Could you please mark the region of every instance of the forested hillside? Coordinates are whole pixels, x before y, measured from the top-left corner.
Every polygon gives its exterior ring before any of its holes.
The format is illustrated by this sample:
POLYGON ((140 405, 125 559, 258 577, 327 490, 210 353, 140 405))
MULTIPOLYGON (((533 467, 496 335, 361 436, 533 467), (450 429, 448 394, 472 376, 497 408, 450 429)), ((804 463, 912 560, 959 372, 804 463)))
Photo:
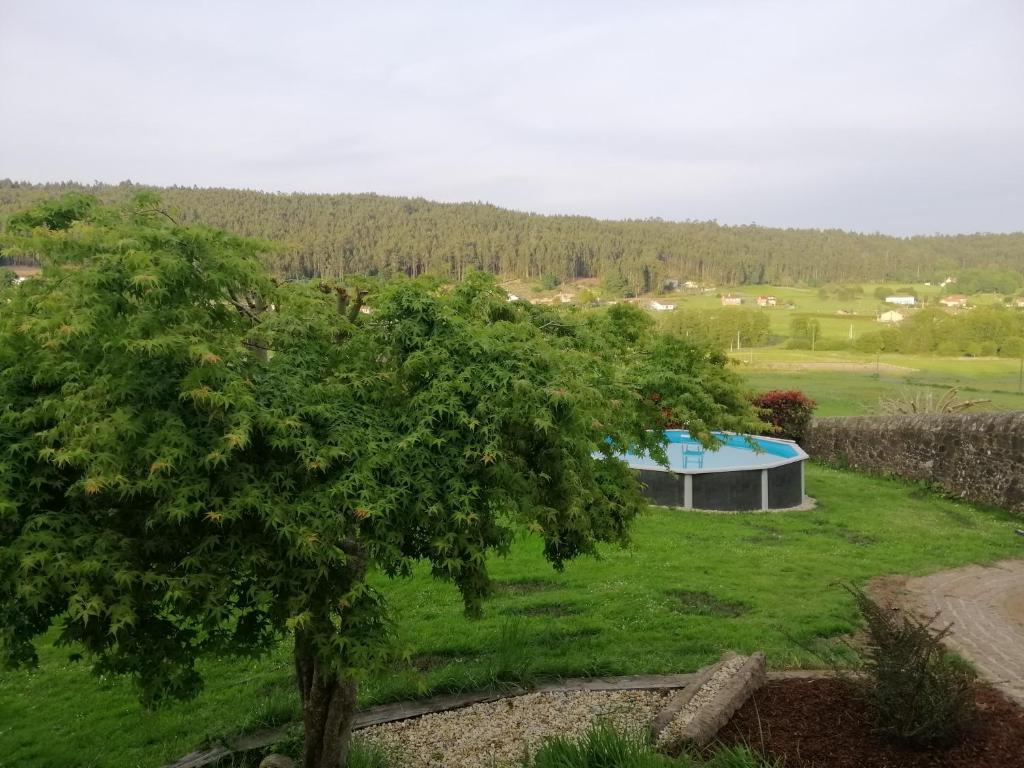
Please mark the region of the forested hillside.
MULTIPOLYGON (((851 281, 928 280, 969 267, 1024 270, 1024 233, 899 238, 828 230, 777 229, 758 226, 722 226, 714 222, 643 220, 609 221, 577 216, 551 216, 517 212, 482 203, 443 204, 416 198, 383 197, 371 194, 275 194, 243 190, 172 187, 157 190, 181 223, 199 221, 245 235, 270 239, 279 245, 268 257, 271 267, 284 276, 340 276, 350 272, 432 274, 460 278, 473 268, 520 279, 604 277, 617 271, 637 292, 656 291, 667 278, 724 284, 810 284, 851 281)), ((142 188, 137 185, 30 184, 0 180, 0 220, 41 199, 72 191, 88 191, 106 201, 116 201, 142 188)))

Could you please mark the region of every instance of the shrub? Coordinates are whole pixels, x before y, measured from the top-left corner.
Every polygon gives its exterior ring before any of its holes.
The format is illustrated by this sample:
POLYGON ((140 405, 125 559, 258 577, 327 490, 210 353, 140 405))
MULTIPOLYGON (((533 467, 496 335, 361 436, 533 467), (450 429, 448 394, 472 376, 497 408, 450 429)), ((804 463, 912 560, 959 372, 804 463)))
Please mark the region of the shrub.
POLYGON ((980 399, 966 400, 959 398, 959 391, 958 387, 953 387, 938 396, 931 390, 919 390, 915 392, 904 392, 900 396, 892 398, 879 398, 879 411, 886 414, 943 413, 955 413, 965 411, 977 405, 989 403, 989 399, 980 399))
POLYGON ((756 396, 753 400, 753 404, 762 411, 762 419, 772 426, 771 434, 777 436, 796 441, 802 440, 817 403, 798 390, 773 390, 756 396))
POLYGON ((560 285, 561 281, 557 276, 550 274, 544 274, 540 276, 535 288, 540 291, 549 291, 554 289, 560 285))
POLYGON ((947 744, 955 738, 974 713, 972 690, 974 674, 966 665, 948 654, 942 644, 950 628, 933 629, 934 618, 924 624, 904 614, 879 606, 861 590, 847 586, 866 624, 867 637, 862 655, 863 677, 854 680, 872 710, 876 731, 889 738, 917 747, 925 747, 947 744))

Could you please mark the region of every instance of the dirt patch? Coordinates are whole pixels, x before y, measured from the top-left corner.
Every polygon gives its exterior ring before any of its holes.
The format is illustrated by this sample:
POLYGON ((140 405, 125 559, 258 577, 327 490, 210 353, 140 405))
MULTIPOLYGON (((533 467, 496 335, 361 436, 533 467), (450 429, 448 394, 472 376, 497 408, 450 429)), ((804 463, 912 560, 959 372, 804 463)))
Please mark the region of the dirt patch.
POLYGON ((556 628, 538 633, 534 638, 536 643, 562 643, 576 641, 582 641, 594 638, 604 634, 602 630, 595 627, 576 627, 569 629, 564 629, 556 628))
POLYGON ((20 277, 32 277, 41 274, 41 267, 35 266, 11 265, 0 265, 0 268, 8 270, 20 277))
POLYGON ((504 611, 507 614, 534 617, 547 617, 558 618, 578 615, 582 612, 574 606, 560 603, 552 603, 548 604, 511 608, 504 611))
POLYGON ((414 654, 409 660, 409 666, 422 673, 426 673, 449 664, 464 661, 476 654, 451 649, 441 650, 414 654))
POLYGON ((720 599, 708 592, 685 590, 670 590, 665 593, 671 600, 670 606, 673 611, 687 615, 709 616, 730 618, 740 616, 747 612, 748 607, 742 603, 720 599))
POLYGON ((878 538, 837 523, 823 519, 816 519, 811 521, 818 533, 836 538, 857 546, 868 546, 878 543, 878 538))
POLYGON ((750 366, 753 368, 775 370, 808 370, 846 372, 884 372, 905 374, 917 372, 919 369, 911 367, 888 364, 876 364, 872 362, 759 362, 750 366))
POLYGON ((1003 609, 1006 616, 1012 621, 1020 626, 1024 626, 1024 588, 1011 591, 1007 594, 1003 601, 1003 609))
POLYGON ((561 588, 562 585, 549 579, 539 578, 526 578, 528 579, 497 581, 493 582, 492 587, 494 595, 510 595, 514 596, 532 594, 561 588))
POLYGON ((865 588, 865 592, 879 605, 892 610, 901 610, 906 607, 911 596, 906 587, 909 576, 898 575, 887 575, 874 578, 869 581, 865 588))
POLYGON ((781 543, 787 539, 779 530, 771 526, 757 523, 750 523, 748 526, 759 533, 744 537, 741 540, 746 543, 759 544, 776 544, 781 543))
POLYGON ((796 679, 770 682, 739 710, 717 737, 726 744, 741 744, 781 760, 786 768, 977 768, 1021 768, 1024 764, 1024 712, 989 686, 978 685, 974 692, 980 715, 954 745, 946 749, 914 750, 879 740, 873 735, 869 712, 847 683, 832 679, 801 680, 796 679))

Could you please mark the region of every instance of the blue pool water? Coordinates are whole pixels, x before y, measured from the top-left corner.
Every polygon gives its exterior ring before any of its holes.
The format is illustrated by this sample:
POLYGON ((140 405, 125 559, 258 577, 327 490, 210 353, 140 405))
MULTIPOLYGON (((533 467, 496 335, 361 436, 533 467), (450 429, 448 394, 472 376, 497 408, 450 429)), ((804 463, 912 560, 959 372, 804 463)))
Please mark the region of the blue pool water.
MULTIPOLYGON (((666 435, 668 442, 666 449, 670 469, 679 471, 690 470, 759 469, 776 465, 788 459, 798 458, 802 452, 791 443, 756 437, 750 437, 757 447, 757 451, 749 444, 745 436, 716 434, 721 444, 716 450, 707 450, 684 430, 667 430, 666 435)), ((656 461, 646 454, 626 453, 623 458, 635 469, 664 469, 656 461)))

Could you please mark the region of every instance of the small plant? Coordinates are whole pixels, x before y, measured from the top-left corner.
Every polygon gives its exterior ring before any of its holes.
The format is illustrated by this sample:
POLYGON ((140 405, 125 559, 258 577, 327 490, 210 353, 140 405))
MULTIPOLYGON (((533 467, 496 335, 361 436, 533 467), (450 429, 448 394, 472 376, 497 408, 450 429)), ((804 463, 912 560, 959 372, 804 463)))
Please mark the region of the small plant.
POLYGON ((346 762, 346 768, 390 768, 399 766, 404 762, 375 744, 357 738, 353 740, 346 762))
POLYGON ((893 398, 881 398, 879 402, 879 409, 882 413, 896 415, 922 413, 953 413, 965 411, 977 405, 991 402, 987 399, 964 400, 959 398, 959 391, 958 387, 953 387, 937 397, 930 391, 919 390, 915 393, 905 393, 901 396, 893 398))
POLYGON ((507 620, 501 625, 493 654, 488 660, 486 674, 491 685, 498 688, 507 685, 526 685, 532 683, 536 676, 534 660, 535 655, 533 644, 521 622, 507 620))
POLYGON ((762 411, 762 419, 772 426, 772 435, 799 442, 803 438, 810 423, 812 415, 818 403, 796 390, 774 390, 755 396, 753 401, 754 406, 762 411))
POLYGON ((733 746, 718 749, 707 762, 703 764, 702 768, 782 768, 783 762, 763 757, 744 746, 733 746))
POLYGON ((645 738, 639 735, 625 735, 606 725, 591 728, 580 741, 564 737, 549 738, 533 757, 524 761, 523 768, 669 768, 673 766, 688 768, 693 765, 690 761, 677 761, 657 753, 645 738))
POLYGON ((855 599, 866 626, 867 635, 862 655, 863 677, 853 679, 873 711, 876 731, 884 736, 913 746, 924 747, 947 744, 953 740, 974 713, 972 690, 974 674, 965 664, 949 654, 941 643, 950 631, 948 627, 937 630, 933 628, 934 619, 924 623, 877 604, 860 589, 846 586, 855 599))
POLYGON ((763 758, 744 747, 721 747, 705 760, 686 753, 674 758, 656 752, 646 737, 640 734, 622 734, 606 724, 590 728, 581 740, 562 737, 549 738, 534 756, 523 761, 522 768, 781 768, 781 763, 763 758))

